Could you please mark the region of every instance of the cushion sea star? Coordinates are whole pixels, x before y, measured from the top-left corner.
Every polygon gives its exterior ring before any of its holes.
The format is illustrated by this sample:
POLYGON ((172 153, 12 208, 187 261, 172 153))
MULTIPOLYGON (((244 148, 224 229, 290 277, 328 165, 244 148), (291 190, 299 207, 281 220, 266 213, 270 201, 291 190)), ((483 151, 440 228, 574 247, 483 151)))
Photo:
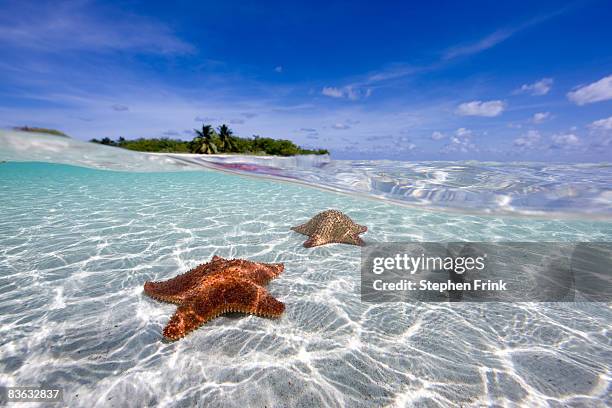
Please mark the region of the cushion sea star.
POLYGON ((279 317, 285 309, 285 305, 271 296, 263 286, 283 272, 284 264, 267 264, 238 259, 228 260, 215 255, 210 262, 200 265, 185 273, 163 282, 145 282, 144 292, 149 296, 158 300, 178 304, 178 308, 164 329, 163 334, 167 339, 174 340, 181 338, 198 327, 222 314, 229 312, 238 312, 267 317, 279 317))
POLYGON ((358 235, 367 231, 367 227, 355 223, 347 216, 341 212, 336 210, 326 210, 314 216, 311 220, 304 224, 290 228, 299 233, 310 236, 308 240, 304 242, 304 247, 312 247, 332 243, 343 243, 363 246, 365 243, 358 235))

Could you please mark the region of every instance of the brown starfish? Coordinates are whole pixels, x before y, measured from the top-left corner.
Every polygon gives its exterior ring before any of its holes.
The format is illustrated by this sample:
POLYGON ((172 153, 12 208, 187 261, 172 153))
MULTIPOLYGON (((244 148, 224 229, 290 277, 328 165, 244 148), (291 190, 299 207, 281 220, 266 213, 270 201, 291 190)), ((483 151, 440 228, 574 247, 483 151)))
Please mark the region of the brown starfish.
POLYGON ((263 286, 283 272, 285 266, 281 263, 277 264, 258 263, 239 259, 228 260, 215 255, 210 262, 200 265, 185 273, 163 282, 145 282, 144 291, 149 297, 179 305, 177 310, 163 330, 163 335, 170 340, 177 340, 207 322, 226 312, 238 312, 267 317, 279 317, 285 309, 285 305, 271 296, 263 286))
POLYGON ((336 210, 326 210, 314 216, 311 220, 304 224, 290 228, 299 233, 310 236, 308 240, 304 242, 304 247, 313 247, 330 243, 343 243, 363 246, 365 243, 358 235, 367 231, 367 227, 355 223, 347 216, 341 212, 336 210))

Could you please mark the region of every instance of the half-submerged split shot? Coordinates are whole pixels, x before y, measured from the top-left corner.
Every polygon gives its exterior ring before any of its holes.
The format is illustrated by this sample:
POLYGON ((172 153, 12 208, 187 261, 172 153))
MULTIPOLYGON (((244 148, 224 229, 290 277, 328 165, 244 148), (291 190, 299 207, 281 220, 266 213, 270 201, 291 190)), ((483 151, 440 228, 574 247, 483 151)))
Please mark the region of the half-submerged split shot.
POLYGON ((610 407, 612 403, 612 55, 612 4, 602 0, 516 2, 216 1, 0 1, 0 405, 58 407, 610 407))

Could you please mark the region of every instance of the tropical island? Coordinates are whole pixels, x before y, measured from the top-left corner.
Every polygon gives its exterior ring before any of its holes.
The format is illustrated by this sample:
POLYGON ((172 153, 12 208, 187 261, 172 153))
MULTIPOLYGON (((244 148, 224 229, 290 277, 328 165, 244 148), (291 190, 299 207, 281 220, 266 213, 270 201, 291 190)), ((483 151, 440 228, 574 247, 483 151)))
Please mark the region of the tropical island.
POLYGON ((141 138, 130 140, 120 137, 116 141, 106 137, 102 139, 91 139, 90 142, 144 152, 179 153, 214 154, 224 153, 235 154, 264 155, 289 156, 313 154, 318 155, 329 154, 327 149, 305 149, 286 139, 276 139, 265 137, 255 136, 248 138, 236 136, 228 126, 224 124, 215 129, 210 125, 203 125, 201 130, 194 130, 195 136, 190 142, 179 139, 161 138, 141 138))
POLYGON ((42 133, 58 136, 65 137, 69 137, 67 134, 61 131, 54 129, 38 127, 20 126, 22 127, 15 127, 14 130, 25 132, 42 133))

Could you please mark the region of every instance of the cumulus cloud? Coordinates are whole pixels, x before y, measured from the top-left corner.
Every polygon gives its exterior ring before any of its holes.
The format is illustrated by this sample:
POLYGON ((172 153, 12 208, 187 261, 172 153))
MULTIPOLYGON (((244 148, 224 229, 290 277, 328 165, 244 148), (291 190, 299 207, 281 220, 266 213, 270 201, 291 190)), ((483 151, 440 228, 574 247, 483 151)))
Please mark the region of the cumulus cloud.
POLYGON ((494 117, 500 115, 504 111, 505 107, 505 103, 500 100, 496 100, 488 101, 484 102, 479 100, 468 102, 460 104, 457 109, 457 114, 464 116, 471 116, 494 117))
POLYGON ((568 99, 578 105, 583 105, 612 99, 612 74, 588 85, 582 86, 567 94, 568 99))
POLYGON ((580 138, 574 134, 570 133, 565 134, 557 134, 552 136, 551 139, 553 143, 553 147, 562 148, 568 148, 576 146, 580 144, 580 138))
POLYGON ((344 93, 341 89, 334 87, 325 87, 321 90, 323 95, 335 98, 340 98, 344 97, 344 93))
POLYGON ((450 142, 441 149, 441 153, 459 152, 466 153, 472 151, 478 151, 477 146, 471 141, 472 131, 466 128, 458 128, 455 132, 455 134, 450 138, 450 142))
POLYGON ((335 87, 324 87, 321 92, 323 95, 334 98, 345 98, 351 100, 356 100, 362 98, 366 98, 370 96, 372 91, 370 88, 364 89, 357 88, 353 86, 346 86, 341 88, 335 87))
POLYGON ((455 135, 458 137, 462 137, 463 138, 471 136, 472 132, 470 129, 464 128, 459 128, 455 131, 455 135))
POLYGON ((531 84, 523 84, 520 88, 515 91, 515 93, 528 93, 535 96, 540 96, 545 95, 549 92, 552 87, 554 80, 551 78, 544 78, 531 84))
POLYGON ((334 123, 336 124, 332 125, 332 128, 338 130, 345 130, 350 128, 350 126, 342 123, 334 123))
POLYGON ((608 131, 612 130, 612 116, 604 119, 597 120, 588 125, 591 129, 601 131, 608 131))
POLYGON ((518 138, 513 141, 513 145, 520 148, 532 148, 536 146, 541 140, 541 136, 539 132, 535 130, 529 130, 526 134, 518 138))
POLYGON ((395 146, 397 150, 404 151, 411 151, 416 149, 417 148, 416 144, 413 143, 409 141, 401 141, 401 140, 397 142, 395 146))
POLYGON ((431 139, 434 140, 440 140, 446 137, 445 136, 443 133, 442 133, 438 131, 434 131, 431 136, 431 139))
POLYGON ((539 113, 535 113, 532 118, 532 122, 535 124, 540 124, 549 119, 551 115, 550 112, 537 112, 539 113))
POLYGON ((416 144, 412 142, 412 141, 409 137, 403 136, 396 139, 396 148, 401 151, 411 151, 416 149, 417 148, 416 144))

